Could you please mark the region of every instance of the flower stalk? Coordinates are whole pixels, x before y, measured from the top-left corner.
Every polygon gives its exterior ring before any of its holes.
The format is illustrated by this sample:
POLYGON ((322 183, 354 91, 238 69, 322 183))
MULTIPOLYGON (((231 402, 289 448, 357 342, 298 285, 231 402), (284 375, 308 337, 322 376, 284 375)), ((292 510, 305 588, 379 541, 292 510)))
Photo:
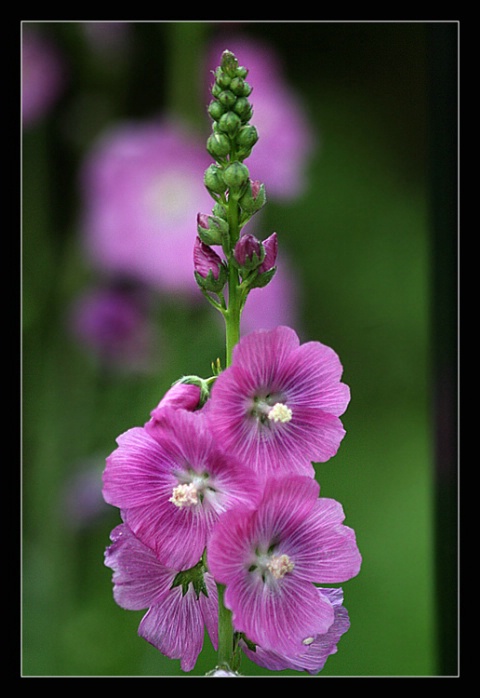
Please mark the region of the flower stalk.
POLYGON ((240 336, 241 315, 251 289, 265 287, 276 273, 277 233, 260 242, 254 235, 241 233, 244 226, 265 203, 265 185, 252 179, 244 162, 259 137, 249 122, 253 111, 248 99, 251 89, 245 80, 247 73, 231 52, 225 50, 215 76, 208 112, 214 121, 206 150, 215 160, 204 172, 204 185, 214 201, 211 213, 197 214, 197 236, 193 250, 194 276, 203 295, 223 316, 225 324, 225 367, 218 358, 208 379, 185 374, 162 398, 143 427, 133 427, 117 437, 117 447, 107 459, 102 488, 105 501, 121 509, 123 522, 111 534, 112 545, 106 551, 106 564, 114 570, 114 598, 120 606, 133 610, 149 608, 139 626, 139 634, 171 659, 180 659, 182 671, 191 671, 202 648, 205 629, 218 653, 217 666, 206 676, 238 676, 242 653, 263 667, 277 669, 291 668, 317 674, 350 624, 340 588, 318 588, 318 584, 343 582, 358 573, 361 561, 353 530, 343 525, 344 513, 338 501, 320 497, 312 462, 323 462, 334 456, 345 433, 340 418, 350 401, 349 387, 341 382, 342 367, 335 351, 317 341, 301 345, 295 330, 284 326, 240 336))
MULTIPOLYGON (((248 124, 253 112, 248 97, 252 89, 245 80, 248 71, 239 64, 234 54, 227 50, 223 52, 221 64, 215 72, 215 80, 211 90, 213 98, 209 106, 208 111, 213 121, 212 132, 207 141, 207 151, 216 161, 205 171, 204 184, 216 203, 212 212, 217 222, 215 227, 223 230, 220 238, 211 237, 212 244, 220 244, 224 253, 227 276, 225 283, 228 290, 228 304, 221 289, 212 285, 209 289, 197 278, 200 287, 209 302, 222 313, 225 323, 225 368, 232 364, 233 349, 240 339, 240 322, 242 312, 250 286, 241 281, 241 270, 234 256, 235 247, 239 240, 243 226, 262 206, 252 206, 252 184, 247 166, 243 162, 249 155, 258 138, 255 127, 248 124), (244 207, 240 204, 242 196, 246 203, 244 207), (212 292, 217 295, 218 300, 212 299, 212 292), (219 220, 225 221, 223 226, 219 224, 219 220)), ((235 646, 232 613, 224 604, 224 587, 218 583, 219 627, 218 661, 220 667, 235 669, 235 646)), ((198 220, 204 225, 206 217, 200 214, 198 220)), ((259 184, 254 182, 253 190, 257 191, 259 184)), ((204 229, 198 232, 205 237, 204 229)))

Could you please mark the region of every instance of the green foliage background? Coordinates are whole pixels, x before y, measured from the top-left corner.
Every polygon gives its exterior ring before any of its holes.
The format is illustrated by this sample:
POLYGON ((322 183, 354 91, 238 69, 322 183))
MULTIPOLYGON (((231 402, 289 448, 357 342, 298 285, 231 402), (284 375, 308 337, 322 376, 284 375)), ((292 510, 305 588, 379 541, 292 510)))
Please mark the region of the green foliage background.
MULTIPOLYGON (((268 202, 263 221, 266 235, 275 230, 293 260, 301 286, 302 336, 334 346, 345 368, 344 379, 351 387, 352 400, 343 420, 348 433, 335 459, 316 467, 323 495, 340 500, 345 508, 347 524, 355 529, 364 564, 358 577, 343 585, 352 625, 320 676, 434 676, 445 671, 439 664, 442 631, 436 606, 435 559, 435 412, 433 408, 435 298, 432 290, 436 255, 432 206, 430 68, 443 52, 432 53, 431 32, 456 32, 456 26, 403 23, 258 22, 241 24, 234 28, 269 41, 282 55, 289 80, 301 94, 321 141, 309 167, 309 192, 291 204, 268 202)), ((143 423, 169 384, 185 373, 209 374, 211 360, 222 354, 222 341, 209 306, 195 313, 180 303, 159 308, 158 317, 166 341, 155 376, 103 375, 65 330, 69 304, 90 278, 78 244, 78 164, 99 130, 117 118, 150 116, 173 102, 181 109, 182 94, 169 86, 173 65, 187 73, 206 40, 221 28, 217 23, 138 23, 132 26, 132 49, 115 65, 93 62, 75 22, 44 22, 38 28, 55 39, 69 57, 70 88, 47 120, 22 136, 22 557, 21 672, 23 676, 181 676, 179 662, 168 660, 136 635, 142 613, 125 612, 112 601, 111 571, 103 566, 103 553, 119 515, 108 507, 96 524, 77 532, 68 527, 61 503, 64 486, 77 464, 94 456, 101 461, 114 449, 116 436, 128 427, 143 423)), ((201 676, 215 664, 215 655, 208 641, 192 675, 201 676)), ((241 670, 245 675, 273 676, 245 659, 241 670)), ((455 606, 456 589, 450 588, 450 603, 455 606)), ((444 317, 454 333, 454 318, 444 317)))

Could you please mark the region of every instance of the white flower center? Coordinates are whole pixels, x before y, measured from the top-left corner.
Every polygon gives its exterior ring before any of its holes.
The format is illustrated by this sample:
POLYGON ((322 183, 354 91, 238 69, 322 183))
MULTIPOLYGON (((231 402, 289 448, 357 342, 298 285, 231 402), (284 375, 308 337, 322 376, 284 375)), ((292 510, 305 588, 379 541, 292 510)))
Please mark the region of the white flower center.
POLYGON ((268 418, 275 422, 288 423, 292 418, 292 410, 284 404, 278 401, 268 412, 268 418))
POLYGON ((271 557, 266 566, 267 568, 275 579, 283 578, 286 574, 294 569, 294 564, 286 554, 282 554, 280 555, 275 555, 271 557))
POLYGON ((193 482, 188 484, 180 484, 175 487, 172 492, 172 497, 168 500, 176 506, 180 508, 189 507, 198 503, 198 491, 196 486, 193 482))

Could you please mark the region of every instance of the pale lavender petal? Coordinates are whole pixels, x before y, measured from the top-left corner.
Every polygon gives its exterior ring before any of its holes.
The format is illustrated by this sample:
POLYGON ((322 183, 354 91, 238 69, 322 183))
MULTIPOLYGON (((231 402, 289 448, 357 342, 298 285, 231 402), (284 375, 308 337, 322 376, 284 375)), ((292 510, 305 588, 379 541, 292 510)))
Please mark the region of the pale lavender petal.
POLYGON ((153 645, 163 654, 172 659, 180 659, 182 671, 188 672, 193 669, 203 645, 204 635, 204 629, 203 618, 200 605, 191 589, 183 597, 181 587, 176 587, 162 600, 162 604, 151 607, 139 625, 139 635, 153 645))
POLYGON ((273 480, 266 483, 262 502, 251 522, 255 527, 256 539, 260 541, 270 541, 273 532, 283 540, 288 539, 304 522, 317 502, 320 487, 317 481, 312 478, 297 476, 283 478, 279 481, 273 480))
POLYGON ((334 616, 332 605, 326 600, 319 601, 316 589, 311 583, 301 581, 287 575, 281 582, 266 588, 259 575, 250 575, 235 583, 228 584, 225 594, 225 603, 233 612, 233 621, 235 629, 246 634, 249 640, 267 649, 274 649, 282 653, 294 652, 305 638, 326 632, 333 622, 334 616))
POLYGON ((290 355, 283 368, 282 378, 285 389, 296 404, 302 404, 317 408, 336 416, 342 415, 348 405, 350 397, 350 391, 347 385, 340 382, 343 369, 338 356, 334 350, 319 342, 307 342, 299 347, 296 352, 290 355))
POLYGON ((291 669, 299 671, 306 671, 313 675, 322 670, 329 656, 337 652, 337 644, 344 633, 348 631, 350 624, 347 610, 343 605, 343 593, 340 588, 328 589, 318 589, 319 595, 330 601, 334 610, 334 621, 326 633, 315 636, 312 641, 305 645, 302 651, 297 654, 288 656, 257 646, 255 652, 248 648, 246 644, 242 644, 243 651, 251 660, 259 665, 274 671, 280 671, 286 669, 291 669))
POLYGON ((127 525, 121 523, 111 534, 112 544, 105 553, 105 564, 113 570, 114 598, 121 607, 130 610, 149 609, 139 624, 139 635, 168 657, 181 660, 181 666, 184 671, 189 671, 193 668, 203 645, 205 625, 216 649, 218 642, 218 634, 214 622, 218 612, 218 605, 216 584, 212 576, 206 571, 204 579, 208 592, 208 597, 202 591, 198 597, 191 584, 184 594, 181 585, 172 586, 177 572, 163 566, 152 551, 138 539, 127 525))
POLYGON ((286 326, 280 326, 269 331, 259 330, 243 337, 241 341, 235 346, 233 354, 233 364, 248 368, 252 374, 255 386, 262 385, 268 386, 273 381, 277 380, 277 373, 283 362, 299 345, 299 338, 294 330, 286 326))
POLYGON ((296 572, 302 578, 309 579, 319 583, 338 583, 346 581, 357 575, 361 565, 361 556, 357 545, 354 530, 342 524, 345 517, 342 506, 336 500, 320 497, 304 522, 285 543, 283 550, 296 561, 296 572))
POLYGON ((114 529, 111 534, 112 545, 108 547, 105 553, 105 565, 114 570, 112 579, 114 586, 114 598, 118 605, 129 610, 140 610, 145 609, 160 601, 172 584, 175 574, 160 563, 152 550, 142 543, 124 523, 114 529))
POLYGON ((211 574, 207 572, 204 577, 204 579, 208 593, 207 597, 204 593, 200 594, 199 601, 205 626, 206 628, 214 649, 218 649, 218 591, 216 582, 211 574))

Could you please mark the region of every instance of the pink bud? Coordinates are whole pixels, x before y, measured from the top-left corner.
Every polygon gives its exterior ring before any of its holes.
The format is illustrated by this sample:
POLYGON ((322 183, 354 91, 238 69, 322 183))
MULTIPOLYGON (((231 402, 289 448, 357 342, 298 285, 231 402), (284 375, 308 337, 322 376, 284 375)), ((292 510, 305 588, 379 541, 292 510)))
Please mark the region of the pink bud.
POLYGON ((260 191, 262 184, 259 180, 251 180, 251 184, 252 194, 254 200, 258 198, 257 197, 260 191))
POLYGON ((208 214, 202 213, 198 213, 197 216, 197 225, 206 230, 208 230, 209 226, 209 218, 208 214))
POLYGON ((253 260, 255 254, 257 259, 257 265, 263 254, 262 246, 259 240, 254 236, 250 234, 243 234, 235 245, 234 255, 235 259, 240 266, 243 267, 250 264, 253 260))
POLYGON ((218 280, 222 261, 218 254, 210 247, 201 241, 197 235, 195 242, 193 255, 194 259, 194 269, 201 277, 206 278, 211 270, 214 279, 218 280))
POLYGON ((276 262, 278 250, 278 242, 276 233, 272 233, 267 239, 263 241, 263 245, 265 250, 265 257, 263 261, 258 270, 261 273, 268 271, 274 267, 276 262))

